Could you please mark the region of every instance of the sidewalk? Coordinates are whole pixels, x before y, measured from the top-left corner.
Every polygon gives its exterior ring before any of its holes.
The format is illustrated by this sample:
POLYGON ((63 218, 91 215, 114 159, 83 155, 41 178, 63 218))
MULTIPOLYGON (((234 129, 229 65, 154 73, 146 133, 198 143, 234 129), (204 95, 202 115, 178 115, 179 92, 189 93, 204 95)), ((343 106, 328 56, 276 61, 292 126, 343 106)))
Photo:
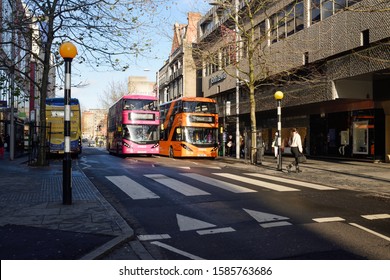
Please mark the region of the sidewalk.
MULTIPOLYGON (((62 205, 62 161, 52 161, 48 167, 31 167, 26 164, 27 158, 17 158, 10 162, 7 157, 0 160, 0 256, 1 260, 40 259, 70 260, 77 259, 97 259, 102 258, 115 247, 134 238, 133 231, 124 220, 99 192, 73 160, 72 170, 72 205, 62 205)), ((307 163, 301 165, 302 173, 289 173, 276 170, 276 160, 266 156, 262 164, 254 167, 244 160, 232 158, 217 158, 215 164, 226 167, 258 172, 305 181, 315 182, 336 187, 340 189, 347 189, 360 192, 364 195, 390 200, 390 164, 386 164, 351 161, 329 161, 308 159, 307 163)), ((292 157, 285 157, 282 164, 285 166, 292 161, 292 157)), ((134 253, 129 256, 135 259, 143 259, 140 254, 134 253)))
POLYGON ((96 259, 116 246, 133 238, 133 231, 117 212, 104 198, 90 181, 82 172, 78 166, 72 166, 72 205, 63 205, 62 200, 62 161, 52 161, 48 167, 33 167, 26 165, 27 157, 22 157, 11 161, 6 158, 0 161, 0 209, 1 213, 0 220, 0 258, 9 260, 16 259, 54 259, 58 260, 87 259, 96 259))
POLYGON ((390 199, 390 163, 377 163, 360 161, 343 159, 314 159, 308 158, 307 162, 300 164, 301 173, 297 173, 293 172, 289 173, 286 170, 286 166, 294 160, 292 156, 283 156, 282 161, 283 171, 277 171, 277 163, 273 156, 266 156, 261 164, 251 165, 248 160, 225 157, 218 158, 218 161, 226 166, 238 168, 248 171, 259 172, 266 174, 315 183, 326 185, 342 189, 346 189, 361 192, 378 197, 382 197, 390 199))

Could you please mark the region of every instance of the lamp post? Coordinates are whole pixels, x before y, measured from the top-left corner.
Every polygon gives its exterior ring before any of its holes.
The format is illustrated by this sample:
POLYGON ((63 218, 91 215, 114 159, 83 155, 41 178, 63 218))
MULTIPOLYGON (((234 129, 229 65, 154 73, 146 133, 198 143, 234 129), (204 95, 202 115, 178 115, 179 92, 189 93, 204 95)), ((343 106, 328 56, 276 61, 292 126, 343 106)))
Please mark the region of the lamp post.
POLYGON ((61 44, 59 50, 60 54, 65 62, 65 78, 64 101, 64 148, 63 171, 63 204, 69 205, 72 204, 72 178, 71 169, 72 161, 71 163, 70 144, 70 139, 71 125, 70 120, 71 112, 70 108, 71 92, 71 64, 72 60, 77 54, 77 48, 70 42, 65 42, 61 44))
POLYGON ((239 94, 240 90, 239 68, 238 70, 239 56, 239 36, 238 19, 239 1, 235 0, 234 4, 235 12, 235 53, 236 72, 235 71, 236 79, 236 89, 235 87, 236 95, 236 158, 239 159, 240 157, 240 137, 239 118, 239 112, 240 114, 239 107, 240 98, 239 94))
MULTIPOLYGON (((235 84, 236 106, 236 140, 235 138, 236 146, 236 158, 239 159, 240 157, 240 139, 239 116, 239 112, 240 114, 239 108, 240 98, 239 94, 240 88, 240 81, 238 64, 239 60, 239 31, 238 22, 239 0, 234 0, 234 18, 235 30, 234 28, 235 36, 235 61, 236 65, 235 70, 236 83, 235 84)), ((223 1, 218 1, 218 0, 215 2, 210 2, 209 4, 213 6, 219 6, 224 7, 224 5, 223 1)), ((225 8, 226 10, 226 5, 225 8)))
POLYGON ((282 100, 284 95, 283 92, 279 91, 276 91, 274 95, 275 100, 276 98, 277 104, 277 111, 278 121, 277 125, 278 133, 278 139, 277 143, 278 147, 277 166, 277 170, 280 171, 282 171, 282 160, 281 141, 281 100, 282 100))

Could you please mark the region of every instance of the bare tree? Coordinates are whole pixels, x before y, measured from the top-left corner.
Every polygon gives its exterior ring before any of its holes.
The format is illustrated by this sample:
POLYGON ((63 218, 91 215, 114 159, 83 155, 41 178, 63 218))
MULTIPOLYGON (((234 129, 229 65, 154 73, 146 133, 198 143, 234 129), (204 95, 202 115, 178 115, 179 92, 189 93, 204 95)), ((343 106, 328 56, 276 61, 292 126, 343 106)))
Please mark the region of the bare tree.
MULTIPOLYGON (((268 15, 268 11, 275 5, 275 1, 265 0, 254 1, 248 0, 221 0, 212 2, 217 6, 217 13, 219 17, 220 24, 218 29, 206 36, 206 39, 200 41, 194 50, 196 56, 200 58, 198 67, 206 68, 209 72, 222 71, 237 80, 236 87, 244 88, 249 95, 251 138, 252 147, 251 152, 251 161, 253 164, 256 154, 257 140, 256 131, 257 127, 256 120, 256 107, 255 92, 266 85, 278 85, 283 82, 287 81, 286 77, 290 77, 299 71, 293 67, 297 63, 293 61, 286 61, 279 63, 274 59, 278 57, 274 50, 271 56, 268 45, 270 41, 279 39, 282 35, 275 32, 277 26, 273 25, 272 19, 270 26, 266 26, 265 20, 261 21, 261 15, 264 20, 268 15), (287 66, 291 63, 291 67, 287 66)), ((295 7, 294 2, 284 16, 286 21, 288 18, 288 13, 293 13, 295 7)), ((294 52, 294 47, 289 49, 294 52)))
POLYGON ((102 95, 100 95, 100 103, 102 108, 107 110, 117 101, 123 96, 127 94, 128 91, 126 81, 121 82, 115 81, 117 82, 113 81, 108 84, 108 85, 106 89, 104 90, 102 95))
MULTIPOLYGON (((197 67, 206 71, 206 75, 223 72, 232 78, 236 80, 236 95, 239 87, 248 94, 251 135, 251 161, 254 162, 257 144, 256 129, 257 131, 256 116, 257 106, 261 106, 263 101, 259 96, 272 90, 276 91, 279 87, 292 87, 296 84, 311 84, 322 85, 327 83, 325 76, 326 64, 323 60, 309 61, 308 54, 314 54, 321 53, 321 48, 314 42, 319 38, 303 35, 297 40, 288 40, 288 37, 305 28, 304 0, 296 0, 286 4, 284 1, 258 0, 215 0, 210 2, 216 7, 213 8, 217 18, 207 19, 204 24, 198 44, 192 49, 198 60, 197 67)), ((332 1, 332 13, 343 11, 350 13, 360 13, 389 12, 389 0, 371 1, 351 1, 348 6, 344 1, 332 1)), ((316 1, 312 1, 312 11, 320 13, 319 7, 315 6, 316 1)))
POLYGON ((18 50, 18 55, 14 61, 2 56, 1 64, 6 65, 18 72, 17 76, 22 77, 36 86, 39 92, 40 110, 40 129, 39 133, 40 147, 37 164, 46 165, 46 127, 45 102, 49 86, 49 75, 53 68, 62 71, 59 67, 63 62, 59 56, 58 49, 61 43, 65 41, 72 41, 78 49, 78 55, 75 59, 76 63, 85 63, 94 68, 110 67, 115 70, 126 70, 131 62, 138 56, 148 51, 150 45, 150 41, 145 30, 152 24, 154 12, 162 8, 166 1, 154 0, 74 0, 64 1, 54 0, 50 1, 32 0, 25 0, 22 7, 21 1, 17 1, 17 7, 18 13, 8 19, 8 23, 3 22, 1 32, 10 32, 24 38, 23 42, 31 42, 31 44, 20 44, 21 40, 13 40, 13 38, 1 42, 2 46, 8 45, 18 50), (42 76, 38 79, 32 79, 27 68, 18 67, 26 58, 37 62, 42 68, 42 76), (26 13, 19 13, 25 8, 26 13), (40 32, 34 32, 37 28, 40 32))

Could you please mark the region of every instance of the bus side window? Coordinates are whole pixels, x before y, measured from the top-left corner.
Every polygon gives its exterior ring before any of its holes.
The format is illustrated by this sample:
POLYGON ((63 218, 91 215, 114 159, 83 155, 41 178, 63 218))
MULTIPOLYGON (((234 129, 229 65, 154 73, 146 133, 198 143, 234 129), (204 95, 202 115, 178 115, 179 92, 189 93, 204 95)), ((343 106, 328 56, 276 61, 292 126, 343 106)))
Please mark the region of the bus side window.
POLYGON ((182 141, 182 130, 179 126, 178 128, 176 128, 172 138, 173 141, 182 141))

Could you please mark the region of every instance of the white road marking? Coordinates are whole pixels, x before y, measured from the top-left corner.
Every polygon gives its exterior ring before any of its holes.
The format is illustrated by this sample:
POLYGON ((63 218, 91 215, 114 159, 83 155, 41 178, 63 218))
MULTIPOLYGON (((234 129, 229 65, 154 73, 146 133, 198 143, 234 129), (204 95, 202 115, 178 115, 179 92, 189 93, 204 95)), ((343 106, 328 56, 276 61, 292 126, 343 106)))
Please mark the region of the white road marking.
POLYGON ((216 227, 216 225, 206 222, 178 214, 175 216, 177 217, 177 221, 180 231, 186 231, 202 229, 216 227))
POLYGON ((269 189, 281 192, 294 191, 299 191, 298 189, 287 187, 280 185, 261 181, 245 177, 227 173, 212 173, 215 175, 224 177, 250 184, 260 187, 269 189))
POLYGON ((234 229, 230 227, 226 227, 224 228, 211 229, 203 230, 199 230, 196 232, 200 235, 204 235, 215 234, 231 232, 235 232, 235 229, 234 229))
POLYGON ((364 215, 360 216, 362 217, 369 220, 384 219, 390 218, 390 214, 373 214, 369 215, 364 215))
POLYGON ((324 217, 322 218, 315 218, 311 220, 318 222, 318 223, 335 222, 344 221, 346 220, 340 217, 324 217))
POLYGON ((246 209, 242 209, 246 212, 258 222, 261 223, 279 221, 283 220, 287 220, 290 218, 286 217, 277 215, 269 213, 262 212, 246 209))
POLYGON ((320 190, 338 190, 335 188, 326 186, 318 184, 314 184, 312 183, 299 181, 273 176, 263 174, 255 173, 245 173, 245 175, 261 178, 266 179, 275 180, 281 182, 292 184, 304 187, 320 190))
POLYGON ((131 179, 126 176, 106 176, 106 178, 116 185, 118 187, 134 200, 143 199, 155 199, 160 197, 135 181, 131 179))
POLYGON ((182 182, 172 178, 170 178, 164 175, 160 174, 146 174, 148 175, 144 175, 144 176, 154 180, 159 183, 164 185, 171 189, 172 189, 184 195, 188 196, 209 195, 211 194, 209 193, 182 182))
POLYGON ((204 260, 204 259, 197 256, 181 250, 173 247, 169 245, 162 243, 158 241, 153 241, 155 242, 151 242, 151 244, 164 248, 168 250, 176 253, 186 257, 190 259, 197 260, 204 260))
POLYGON ((365 231, 372 234, 377 236, 388 241, 390 241, 390 237, 388 237, 379 233, 364 227, 355 223, 349 223, 349 224, 365 231))
POLYGON ((180 175, 186 176, 188 177, 204 183, 212 185, 216 187, 221 188, 234 193, 242 193, 257 192, 257 191, 247 188, 234 184, 215 179, 201 175, 192 173, 180 173, 180 175))
POLYGON ((137 238, 141 241, 158 240, 166 239, 170 239, 172 237, 168 234, 155 234, 153 235, 138 235, 137 238))
POLYGON ((260 224, 261 227, 266 228, 279 227, 284 226, 288 226, 292 225, 292 224, 286 221, 279 221, 281 222, 276 222, 266 223, 260 224))

